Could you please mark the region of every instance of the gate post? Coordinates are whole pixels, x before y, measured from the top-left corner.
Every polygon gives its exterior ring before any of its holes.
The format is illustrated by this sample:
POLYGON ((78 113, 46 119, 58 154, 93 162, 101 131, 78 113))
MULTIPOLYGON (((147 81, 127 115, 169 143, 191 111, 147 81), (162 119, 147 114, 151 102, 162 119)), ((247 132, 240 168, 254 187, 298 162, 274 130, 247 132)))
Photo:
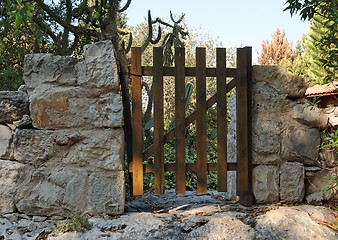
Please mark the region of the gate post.
POLYGON ((240 205, 248 206, 252 206, 253 202, 252 181, 252 115, 251 117, 252 105, 251 89, 252 81, 252 47, 246 47, 237 49, 237 72, 236 76, 237 82, 236 90, 237 120, 237 130, 236 128, 237 136, 237 186, 240 205))
POLYGON ((132 139, 132 163, 133 185, 133 195, 143 195, 143 155, 142 118, 142 103, 141 80, 142 73, 141 64, 141 48, 131 48, 131 70, 132 92, 132 130, 133 134, 132 139))

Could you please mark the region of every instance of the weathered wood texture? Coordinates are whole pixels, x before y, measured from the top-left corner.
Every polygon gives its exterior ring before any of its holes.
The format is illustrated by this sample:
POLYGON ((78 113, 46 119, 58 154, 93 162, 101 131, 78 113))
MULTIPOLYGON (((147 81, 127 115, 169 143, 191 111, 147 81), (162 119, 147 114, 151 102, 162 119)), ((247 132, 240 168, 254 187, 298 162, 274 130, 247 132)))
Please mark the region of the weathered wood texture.
POLYGON ((154 185, 156 194, 164 194, 164 185, 165 181, 164 176, 164 144, 163 140, 164 130, 164 115, 163 98, 164 94, 163 89, 163 48, 154 48, 153 51, 154 74, 153 78, 154 100, 154 147, 154 162, 155 170, 154 177, 155 181, 154 185))
POLYGON ((185 140, 185 48, 176 48, 175 51, 175 121, 176 159, 176 193, 181 194, 186 193, 186 174, 185 149, 186 145, 185 140))
POLYGON ((237 95, 236 99, 237 105, 237 178, 237 184, 238 194, 241 204, 247 206, 251 206, 253 202, 252 183, 252 164, 251 153, 252 149, 251 144, 251 95, 250 97, 251 89, 251 47, 237 49, 237 77, 236 75, 237 83, 236 91, 237 95))
POLYGON ((197 192, 202 193, 207 192, 207 130, 206 97, 206 52, 205 48, 197 48, 196 51, 196 115, 197 113, 196 120, 197 142, 196 149, 197 147, 197 192))
POLYGON ((237 171, 238 191, 241 205, 249 206, 253 204, 252 190, 251 133, 251 47, 237 49, 237 69, 226 68, 226 49, 220 48, 216 50, 216 68, 206 68, 206 53, 204 48, 196 48, 196 67, 185 67, 185 48, 175 48, 175 67, 163 67, 163 49, 154 47, 154 66, 141 66, 140 48, 133 48, 131 65, 133 116, 133 160, 129 167, 129 171, 133 173, 133 190, 135 196, 143 193, 143 172, 153 172, 155 176, 155 193, 160 194, 164 193, 165 172, 171 171, 176 173, 176 193, 181 194, 186 193, 186 171, 197 173, 197 192, 207 192, 207 171, 213 171, 218 173, 218 191, 227 191, 227 171, 237 171), (154 144, 143 151, 142 146, 142 115, 141 76, 153 76, 154 102, 154 144), (235 87, 237 95, 237 163, 227 163, 227 105, 226 94, 235 87), (175 87, 175 127, 164 133, 163 76, 173 76, 175 87), (207 119, 206 111, 215 104, 217 102, 217 163, 207 163, 207 119), (196 163, 186 163, 186 150, 185 135, 186 127, 196 120, 197 142, 197 154, 196 163), (196 110, 186 117, 185 100, 185 78, 188 76, 196 77, 196 110), (176 160, 174 164, 165 163, 164 154, 164 144, 175 138, 176 152, 176 160), (212 97, 206 100, 206 85, 207 77, 216 77, 217 91, 212 97), (142 164, 143 160, 147 160, 150 156, 154 156, 154 163, 142 164), (227 78, 234 78, 227 83, 227 78))
POLYGON ((133 158, 132 156, 133 168, 133 195, 143 195, 143 149, 142 145, 143 140, 142 133, 143 130, 142 125, 142 104, 141 81, 141 48, 133 48, 131 52, 131 70, 132 96, 132 129, 133 133, 132 142, 132 150, 133 158))
POLYGON ((227 91, 226 86, 226 49, 216 49, 216 70, 217 92, 217 159, 218 167, 217 171, 218 177, 218 191, 223 192, 227 192, 227 130, 227 112, 226 95, 227 91))

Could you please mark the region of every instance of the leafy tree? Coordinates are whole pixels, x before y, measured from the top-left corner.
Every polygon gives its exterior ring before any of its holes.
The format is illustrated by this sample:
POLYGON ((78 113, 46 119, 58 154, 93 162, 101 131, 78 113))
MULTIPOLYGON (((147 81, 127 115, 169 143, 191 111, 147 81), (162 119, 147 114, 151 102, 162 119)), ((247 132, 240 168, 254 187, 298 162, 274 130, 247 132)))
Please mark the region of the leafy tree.
MULTIPOLYGON (((0 5, 0 90, 16 90, 22 83, 22 77, 23 59, 25 54, 32 52, 38 41, 41 34, 35 29, 30 25, 23 26, 19 35, 18 32, 12 31, 15 27, 15 18, 22 19, 25 17, 25 14, 19 14, 11 15, 14 8, 13 4, 8 1, 3 1, 0 5)), ((30 9, 25 9, 26 6, 21 7, 27 11, 30 9)))
POLYGON ((285 3, 286 7, 283 11, 288 11, 292 14, 290 15, 299 14, 302 20, 309 20, 313 18, 316 12, 317 13, 328 15, 332 12, 334 17, 337 12, 337 1, 335 0, 287 0, 285 3))
POLYGON ((283 61, 285 65, 285 63, 290 64, 293 62, 295 55, 294 51, 292 48, 292 43, 289 42, 285 36, 285 31, 281 32, 279 28, 278 28, 274 34, 272 35, 272 39, 271 41, 265 40, 263 40, 262 45, 262 49, 258 59, 258 64, 265 65, 278 65, 283 61))
MULTIPOLYGON (((6 40, 9 44, 15 42, 23 36, 26 41, 23 47, 19 43, 8 49, 3 41, 0 42, 0 53, 5 64, 4 69, 8 72, 14 61, 19 63, 15 69, 11 69, 14 77, 20 75, 24 54, 35 52, 51 52, 58 55, 80 54, 82 50, 83 45, 100 40, 111 40, 118 53, 120 60, 125 59, 121 54, 129 49, 132 42, 132 38, 127 28, 124 12, 130 6, 131 0, 127 0, 124 6, 120 6, 122 0, 66 0, 50 1, 36 0, 32 1, 16 0, 2 0, 0 8, 0 21, 1 37, 6 40), (16 56, 15 60, 10 59, 6 56, 16 56), (16 54, 19 49, 20 54, 16 54)), ((144 45, 157 43, 161 38, 154 36, 153 26, 158 26, 159 37, 161 30, 160 24, 172 29, 170 30, 162 43, 165 48, 168 63, 172 59, 171 50, 173 46, 183 46, 183 40, 187 34, 181 25, 184 15, 180 16, 177 20, 171 15, 172 24, 165 22, 159 18, 153 19, 149 11, 148 20, 147 38, 144 45)), ((7 79, 2 78, 0 82, 7 82, 12 79, 8 77, 7 79)))

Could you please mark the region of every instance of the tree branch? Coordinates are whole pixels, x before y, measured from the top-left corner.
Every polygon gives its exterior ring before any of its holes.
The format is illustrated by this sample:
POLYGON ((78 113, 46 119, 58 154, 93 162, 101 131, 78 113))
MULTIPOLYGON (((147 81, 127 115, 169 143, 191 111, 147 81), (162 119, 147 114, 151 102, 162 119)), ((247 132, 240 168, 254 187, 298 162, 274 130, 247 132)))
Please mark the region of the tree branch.
POLYGON ((78 44, 79 40, 79 36, 76 34, 75 33, 74 42, 72 44, 70 48, 71 52, 74 52, 78 44))
POLYGON ((53 41, 57 43, 58 44, 60 44, 60 40, 54 33, 50 28, 49 26, 43 23, 44 22, 40 20, 42 19, 38 19, 34 14, 33 19, 34 22, 42 31, 46 32, 47 35, 53 39, 53 41))
MULTIPOLYGON (((62 46, 60 46, 61 48, 62 53, 69 53, 68 50, 70 50, 69 47, 69 30, 65 28, 63 33, 62 36, 62 46)), ((72 18, 72 4, 71 0, 66 0, 66 23, 71 24, 72 18)))
POLYGON ((93 36, 97 37, 99 36, 99 32, 92 29, 85 28, 74 26, 70 24, 65 21, 51 9, 50 9, 48 5, 47 5, 41 0, 36 0, 35 2, 54 20, 63 27, 69 31, 75 34, 82 34, 88 36, 93 36))

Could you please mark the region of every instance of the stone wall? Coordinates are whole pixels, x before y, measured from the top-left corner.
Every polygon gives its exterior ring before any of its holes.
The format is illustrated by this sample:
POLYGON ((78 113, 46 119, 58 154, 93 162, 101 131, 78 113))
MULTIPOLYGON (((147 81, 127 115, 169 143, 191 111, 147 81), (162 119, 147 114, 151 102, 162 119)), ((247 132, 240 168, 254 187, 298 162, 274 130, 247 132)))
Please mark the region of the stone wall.
MULTIPOLYGON (((49 216, 54 215, 65 216, 75 211, 92 215, 122 213, 124 209, 125 194, 124 165, 124 144, 122 110, 122 103, 119 91, 118 75, 112 44, 108 41, 85 46, 83 61, 70 57, 54 56, 50 54, 26 55, 24 74, 25 85, 15 92, 0 92, 0 215, 17 211, 29 215, 49 216)), ((253 66, 253 189, 256 203, 287 202, 301 202, 305 200, 312 203, 331 199, 336 195, 336 191, 322 192, 323 187, 328 183, 323 177, 337 173, 338 159, 327 158, 325 154, 320 152, 321 131, 329 122, 334 126, 338 126, 338 109, 318 109, 307 104, 304 95, 307 85, 304 79, 287 74, 285 69, 280 67, 253 66)), ((236 160, 235 137, 235 100, 234 96, 228 100, 233 109, 228 138, 228 154, 231 162, 236 160)), ((235 175, 230 173, 228 199, 235 199, 235 175)))
POLYGON ((324 177, 330 175, 338 174, 338 159, 325 159, 320 152, 321 131, 329 122, 336 127, 338 120, 337 109, 321 109, 309 105, 304 97, 307 86, 305 79, 287 74, 286 69, 282 67, 272 66, 253 66, 253 73, 253 191, 257 203, 286 202, 301 202, 306 200, 311 203, 329 200, 336 195, 336 191, 322 192, 324 187, 328 182, 324 177))
POLYGON ((119 91, 118 73, 112 44, 107 41, 85 46, 83 61, 70 57, 53 56, 52 54, 40 54, 26 55, 25 60, 24 77, 25 85, 15 92, 0 92, 0 214, 10 213, 16 211, 30 215, 38 215, 49 216, 54 215, 65 216, 75 211, 92 215, 105 214, 118 214, 124 211, 125 192, 124 175, 124 143, 122 109, 122 103, 119 91))

